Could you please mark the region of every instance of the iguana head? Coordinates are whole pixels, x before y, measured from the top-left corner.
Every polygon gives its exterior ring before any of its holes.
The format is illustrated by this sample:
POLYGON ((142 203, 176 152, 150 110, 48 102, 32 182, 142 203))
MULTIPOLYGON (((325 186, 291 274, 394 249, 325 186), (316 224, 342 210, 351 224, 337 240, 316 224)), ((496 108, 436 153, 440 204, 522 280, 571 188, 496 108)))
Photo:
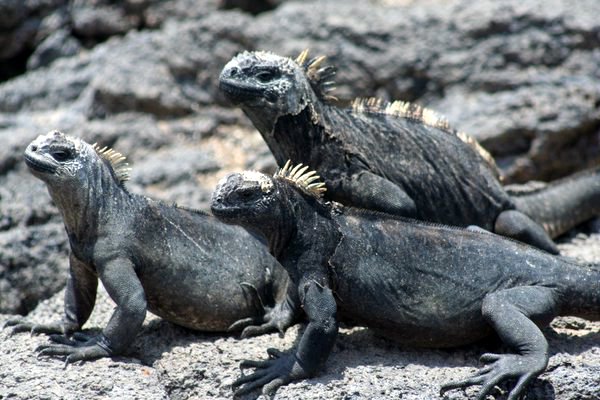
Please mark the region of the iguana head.
POLYGON ((66 190, 70 187, 84 184, 93 176, 97 176, 98 166, 105 166, 108 173, 120 184, 127 179, 129 169, 124 161, 125 157, 107 148, 100 149, 95 145, 90 145, 80 139, 68 136, 56 130, 39 136, 27 146, 24 156, 27 165, 32 174, 43 181, 51 188, 66 190))
POLYGON ((224 68, 220 76, 220 88, 233 103, 240 106, 259 128, 272 126, 278 117, 285 115, 296 115, 311 103, 316 102, 318 97, 328 97, 327 93, 333 84, 331 79, 335 73, 334 67, 321 65, 326 57, 319 57, 308 60, 308 51, 304 51, 295 59, 279 56, 272 53, 259 51, 260 52, 243 52, 232 59, 224 68))
POLYGON ((230 174, 221 180, 213 193, 211 204, 211 209, 214 215, 224 222, 238 224, 248 228, 258 229, 268 238, 273 231, 279 230, 282 224, 293 224, 295 199, 297 195, 313 198, 319 198, 325 190, 325 184, 319 181, 319 176, 313 171, 309 171, 300 164, 293 168, 289 162, 272 177, 256 171, 248 171, 230 174))
POLYGON ((245 171, 240 173, 232 173, 223 178, 218 184, 212 196, 211 205, 211 210, 216 217, 225 222, 239 224, 247 227, 262 223, 271 218, 277 218, 281 213, 280 199, 282 195, 278 190, 276 183, 271 176, 255 171, 245 171))

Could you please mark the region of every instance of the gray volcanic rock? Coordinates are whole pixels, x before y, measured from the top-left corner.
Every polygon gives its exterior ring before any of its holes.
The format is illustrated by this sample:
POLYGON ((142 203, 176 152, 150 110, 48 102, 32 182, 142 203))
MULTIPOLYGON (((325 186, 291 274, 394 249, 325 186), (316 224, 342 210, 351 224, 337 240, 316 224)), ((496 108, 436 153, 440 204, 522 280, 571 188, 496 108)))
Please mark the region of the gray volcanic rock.
POLYGON ((359 2, 345 2, 345 7, 331 1, 311 8, 304 3, 287 2, 271 13, 260 15, 248 31, 258 39, 258 48, 294 55, 304 48, 310 48, 314 54, 326 54, 339 69, 337 96, 344 101, 359 96, 377 95, 389 99, 414 100, 444 113, 454 126, 476 137, 498 158, 508 182, 535 179, 550 179, 599 162, 600 144, 600 73, 599 64, 600 24, 590 16, 600 12, 600 3, 593 0, 577 2, 577 6, 560 0, 526 2, 512 0, 500 2, 432 1, 411 3, 407 6, 392 6, 402 1, 383 1, 381 6, 359 2), (273 35, 279 25, 285 25, 285 34, 273 35))
MULTIPOLYGON (((36 359, 35 348, 48 340, 43 336, 17 335, 10 337, 8 329, 0 332, 0 344, 2 356, 0 372, 0 398, 15 399, 87 399, 95 398, 102 399, 138 399, 161 400, 169 398, 160 380, 156 370, 143 365, 140 361, 134 358, 125 358, 105 359, 66 368, 62 362, 56 360, 36 359)), ((29 316, 38 321, 48 321, 60 316, 62 305, 62 297, 56 296, 44 302, 29 316)), ((89 321, 93 324, 104 324, 113 306, 104 291, 100 291, 98 304, 89 321)), ((2 324, 11 317, 4 315, 1 318, 2 324)))
POLYGON ((61 275, 67 272, 68 249, 64 239, 64 229, 62 224, 56 223, 48 223, 26 226, 20 226, 0 233, 0 245, 2 249, 0 257, 0 289, 2 293, 0 307, 3 312, 14 312, 25 313, 37 304, 40 299, 46 298, 64 287, 65 280, 61 275))
POLYGON ((119 34, 123 34, 138 27, 141 23, 140 16, 133 14, 128 14, 127 9, 129 4, 134 3, 129 1, 123 2, 116 2, 100 0, 74 0, 70 8, 73 33, 81 37, 92 38, 104 38, 119 34))
MULTIPOLYGON (((600 4, 595 0, 468 1, 464 0, 264 1, 279 7, 256 15, 238 10, 222 10, 220 6, 247 6, 250 2, 211 0, 129 0, 118 2, 107 0, 0 0, 0 181, 0 314, 25 314, 63 287, 67 268, 67 238, 61 220, 42 183, 29 174, 21 159, 26 145, 38 135, 55 128, 124 153, 134 168, 129 190, 195 208, 205 208, 214 184, 229 171, 251 169, 274 172, 276 165, 262 139, 241 111, 228 105, 218 89, 218 76, 225 63, 241 50, 263 50, 292 56, 309 47, 313 55, 326 54, 338 70, 336 95, 342 105, 357 95, 416 101, 446 115, 454 126, 475 136, 495 155, 509 182, 555 178, 600 162, 600 4)), ((35 360, 33 349, 46 338, 0 333, 0 398, 231 398, 229 385, 237 375, 240 359, 265 357, 265 347, 290 348, 299 333, 295 327, 282 340, 275 335, 241 341, 232 336, 197 334, 151 318, 129 357, 71 366, 63 371, 59 360, 35 360)), ((276 398, 326 398, 349 399, 401 397, 409 399, 436 399, 440 382, 465 376, 475 368, 479 354, 494 344, 439 351, 402 348, 357 328, 343 331, 325 372, 317 377, 282 388, 276 398)), ((549 370, 535 382, 528 399, 594 399, 600 384, 599 324, 560 318, 548 332, 553 354, 549 370)), ((568 254, 600 262, 600 237, 570 234, 560 248, 568 254)), ((61 293, 38 306, 30 318, 57 318, 61 313, 61 293)), ((106 319, 112 306, 103 296, 99 314, 106 319)), ((465 392, 448 392, 446 399, 466 399, 465 392)), ((106 320, 91 320, 89 327, 103 327, 106 320)))
POLYGON ((81 47, 78 40, 72 36, 68 30, 64 29, 58 29, 52 33, 38 45, 34 52, 29 58, 27 62, 27 69, 34 69, 48 65, 55 60, 60 58, 72 56, 78 53, 81 49, 81 47))
MULTIPOLYGON (((254 17, 234 11, 218 11, 216 1, 124 2, 120 9, 109 1, 77 1, 68 15, 69 20, 78 13, 97 13, 100 20, 108 8, 123 17, 104 18, 120 26, 113 31, 128 34, 95 47, 52 68, 18 78, 0 87, 0 110, 10 112, 52 107, 80 99, 88 117, 98 118, 125 111, 138 111, 163 118, 190 114, 199 106, 223 101, 216 86, 216 78, 224 63, 237 52, 246 49, 264 49, 293 56, 305 48, 311 48, 314 54, 325 54, 339 67, 337 95, 343 103, 356 96, 376 95, 389 99, 415 100, 447 115, 453 125, 477 137, 496 156, 507 177, 507 182, 554 178, 597 163, 600 157, 599 112, 600 96, 599 63, 600 25, 591 16, 600 13, 600 4, 593 0, 578 1, 576 7, 560 0, 522 2, 511 0, 499 3, 488 0, 473 4, 464 0, 411 2, 398 1, 348 2, 286 2, 273 11, 254 17), (153 26, 155 31, 133 32, 132 26, 153 26), (117 22, 141 19, 146 22, 117 22)), ((52 50, 72 54, 74 47, 61 50, 49 45, 52 50)), ((36 60, 40 53, 34 53, 33 65, 46 65, 36 60)), ((94 29, 104 29, 99 22, 94 29)))
POLYGON ((190 181, 196 174, 212 172, 219 170, 219 165, 210 154, 207 154, 200 149, 194 149, 190 143, 190 147, 186 148, 177 147, 168 149, 160 149, 159 151, 148 153, 144 160, 138 163, 135 170, 132 173, 132 181, 141 185, 146 186, 160 183, 166 186, 172 186, 183 181, 190 181))
MULTIPOLYGON (((337 95, 342 103, 358 95, 379 95, 385 98, 414 99, 447 114, 454 125, 478 137, 498 157, 509 181, 550 178, 598 162, 600 83, 597 66, 600 25, 588 15, 599 7, 595 1, 581 1, 579 7, 569 7, 560 1, 506 2, 501 5, 491 1, 468 4, 459 0, 444 2, 429 1, 399 6, 394 1, 315 4, 290 1, 256 17, 236 11, 219 11, 217 1, 123 2, 121 15, 139 14, 144 21, 152 20, 153 30, 131 31, 67 58, 71 51, 52 53, 58 43, 49 46, 50 59, 35 61, 47 65, 0 84, 0 184, 6 185, 9 173, 22 177, 11 181, 10 191, 28 190, 21 183, 32 179, 20 165, 21 152, 35 135, 57 128, 90 141, 115 147, 135 163, 162 147, 185 148, 192 139, 200 146, 217 146, 224 137, 218 133, 245 130, 251 125, 238 109, 228 109, 217 86, 217 77, 224 64, 236 53, 245 49, 268 49, 290 56, 309 46, 315 54, 326 53, 339 69, 337 95)), ((249 137, 236 137, 232 147, 217 149, 214 158, 221 170, 199 168, 189 173, 175 163, 163 166, 165 171, 136 170, 132 189, 194 207, 204 206, 218 174, 227 172, 227 164, 273 171, 274 161, 260 140, 247 147, 240 162, 227 160, 249 137)), ((58 29, 70 14, 57 3, 32 2, 46 12, 43 26, 57 28, 54 34, 69 40, 67 33, 58 29)), ((109 2, 79 1, 73 7, 93 12, 95 5, 117 8, 109 2)), ((14 3, 7 2, 16 21, 30 15, 14 3)), ((4 221, 17 219, 10 211, 1 217, 4 221)), ((36 57, 46 53, 42 44, 36 57)), ((48 222, 61 223, 55 215, 48 222)), ((53 279, 40 279, 43 285, 53 279)))

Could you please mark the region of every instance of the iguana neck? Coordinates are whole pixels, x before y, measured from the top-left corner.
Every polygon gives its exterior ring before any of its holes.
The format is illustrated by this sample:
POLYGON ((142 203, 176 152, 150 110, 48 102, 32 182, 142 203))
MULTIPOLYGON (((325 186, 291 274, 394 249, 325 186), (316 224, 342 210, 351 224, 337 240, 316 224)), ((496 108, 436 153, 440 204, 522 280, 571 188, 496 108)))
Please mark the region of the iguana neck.
POLYGON ((292 207, 282 207, 281 212, 281 216, 276 218, 272 218, 268 225, 266 223, 260 227, 261 232, 267 240, 270 253, 276 258, 280 257, 291 239, 297 234, 297 218, 295 211, 292 207))
POLYGON ((295 163, 308 163, 312 148, 320 143, 324 140, 324 128, 319 117, 324 107, 318 103, 309 102, 299 113, 282 115, 271 121, 263 121, 257 115, 254 119, 251 113, 247 113, 263 137, 269 148, 276 159, 278 165, 283 166, 289 158, 295 163))
POLYGON ((63 218, 65 228, 70 238, 73 234, 78 241, 82 241, 86 238, 97 233, 99 226, 111 216, 121 215, 126 203, 130 202, 132 197, 123 187, 116 182, 114 177, 104 164, 93 168, 86 173, 86 180, 83 185, 80 181, 77 187, 68 187, 52 185, 48 185, 48 190, 63 218))
POLYGON ((289 205, 290 215, 288 219, 286 240, 279 243, 278 253, 273 253, 286 269, 292 280, 297 281, 301 275, 310 274, 314 271, 321 271, 326 261, 334 252, 340 240, 341 235, 336 223, 331 218, 331 211, 328 205, 309 195, 300 194, 296 190, 290 189, 293 193, 290 197, 289 205))

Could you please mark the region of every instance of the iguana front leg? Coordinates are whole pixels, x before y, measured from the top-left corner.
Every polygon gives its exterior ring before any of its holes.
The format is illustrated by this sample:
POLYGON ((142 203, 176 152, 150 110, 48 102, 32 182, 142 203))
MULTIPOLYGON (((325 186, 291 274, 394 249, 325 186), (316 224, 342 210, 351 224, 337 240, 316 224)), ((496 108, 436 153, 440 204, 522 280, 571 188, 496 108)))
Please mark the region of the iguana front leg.
POLYGON ((544 250, 552 254, 559 254, 558 248, 543 227, 522 212, 515 210, 506 210, 499 214, 495 221, 494 232, 501 235, 513 238, 520 241, 524 242, 544 250))
POLYGON ((270 359, 265 361, 255 361, 247 360, 240 363, 241 368, 255 368, 254 372, 238 379, 231 385, 234 390, 239 387, 235 392, 236 396, 248 393, 262 387, 262 393, 269 395, 274 393, 278 387, 292 381, 311 376, 319 370, 328 358, 336 338, 338 326, 336 315, 337 307, 331 290, 312 280, 300 285, 302 303, 309 322, 301 338, 296 353, 283 353, 274 349, 267 349, 270 359))
POLYGON ((134 339, 144 320, 146 313, 146 301, 143 288, 135 272, 133 264, 128 259, 115 259, 102 263, 98 263, 98 270, 101 280, 109 295, 117 305, 107 325, 100 335, 82 340, 65 340, 54 336, 54 344, 43 345, 38 348, 40 356, 66 356, 66 363, 74 362, 80 360, 88 360, 120 354, 125 350, 134 339))
POLYGON ((343 204, 351 204, 356 207, 380 211, 396 215, 408 217, 412 217, 416 216, 417 210, 416 204, 410 196, 400 187, 394 183, 380 176, 367 171, 361 171, 350 176, 331 181, 333 185, 336 185, 338 190, 331 191, 342 193, 333 199, 343 204))
POLYGON ((483 368, 475 374, 465 380, 449 383, 442 386, 442 392, 456 388, 477 385, 482 386, 477 399, 482 400, 488 395, 495 385, 506 379, 515 378, 517 382, 506 400, 518 400, 524 392, 527 385, 545 369, 548 363, 548 344, 542 333, 536 324, 548 324, 557 314, 557 305, 553 289, 542 287, 534 287, 528 286, 509 289, 489 294, 484 299, 482 309, 483 316, 493 327, 503 342, 516 350, 518 354, 485 354, 481 357, 481 361, 490 365, 483 368))
POLYGON ((36 324, 23 319, 16 319, 8 321, 4 326, 12 326, 12 334, 20 332, 27 332, 53 334, 51 333, 69 334, 80 329, 89 317, 94 307, 96 296, 98 279, 92 268, 71 254, 69 259, 70 263, 70 269, 65 291, 64 306, 64 315, 62 320, 44 324, 36 324))

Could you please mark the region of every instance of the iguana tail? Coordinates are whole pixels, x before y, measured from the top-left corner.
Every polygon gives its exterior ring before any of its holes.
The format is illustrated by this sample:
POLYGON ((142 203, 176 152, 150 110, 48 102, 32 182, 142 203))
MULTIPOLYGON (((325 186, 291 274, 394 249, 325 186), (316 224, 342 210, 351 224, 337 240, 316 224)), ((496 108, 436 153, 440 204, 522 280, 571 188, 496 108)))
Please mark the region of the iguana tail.
POLYGON ((592 321, 600 321, 600 264, 594 264, 592 265, 579 265, 562 279, 562 283, 566 285, 566 290, 561 297, 562 303, 559 308, 563 311, 560 314, 580 317, 592 321))
POLYGON ((504 188, 511 195, 519 210, 543 226, 550 236, 554 238, 564 233, 579 224, 596 216, 600 216, 600 166, 546 184, 541 182, 522 185, 509 185, 504 188))

